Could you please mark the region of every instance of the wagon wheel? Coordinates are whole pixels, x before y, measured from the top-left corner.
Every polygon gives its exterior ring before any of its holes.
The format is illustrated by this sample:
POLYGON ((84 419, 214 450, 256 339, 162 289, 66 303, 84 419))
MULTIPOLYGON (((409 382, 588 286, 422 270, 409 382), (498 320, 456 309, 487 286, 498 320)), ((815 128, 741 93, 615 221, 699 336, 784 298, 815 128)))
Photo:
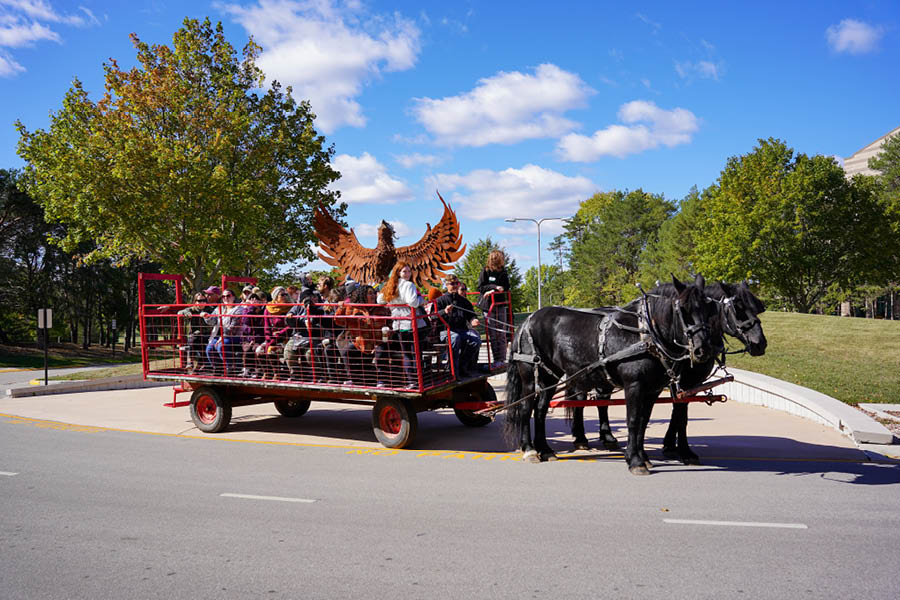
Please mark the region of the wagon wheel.
MULTIPOLYGON (((487 425, 492 422, 491 418, 487 416, 478 414, 473 410, 461 409, 454 408, 454 412, 459 421, 464 425, 468 427, 482 427, 487 425)), ((495 402, 497 399, 496 394, 492 386, 485 381, 483 389, 479 392, 470 391, 467 395, 466 401, 485 402, 495 402)))
POLYGON ((376 437, 383 446, 390 448, 403 448, 412 443, 417 431, 417 416, 407 401, 401 399, 387 398, 379 398, 374 406, 372 415, 373 429, 376 437))
POLYGON ((275 409, 282 415, 286 417, 294 418, 302 416, 309 410, 311 401, 307 399, 297 398, 282 398, 274 401, 275 409))
POLYGON ((191 418, 197 428, 206 433, 217 433, 225 430, 230 423, 232 411, 230 403, 225 399, 220 391, 211 386, 203 386, 194 391, 191 398, 190 409, 191 418))

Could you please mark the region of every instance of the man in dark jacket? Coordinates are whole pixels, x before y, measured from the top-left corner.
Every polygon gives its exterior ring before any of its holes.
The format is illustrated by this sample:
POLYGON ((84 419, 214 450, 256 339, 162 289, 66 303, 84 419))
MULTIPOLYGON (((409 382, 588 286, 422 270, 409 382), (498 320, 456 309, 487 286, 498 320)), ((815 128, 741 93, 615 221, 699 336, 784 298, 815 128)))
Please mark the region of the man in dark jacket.
MULTIPOLYGON (((448 291, 435 301, 436 312, 447 322, 450 330, 450 343, 453 353, 454 363, 457 376, 465 378, 476 374, 476 366, 481 340, 477 332, 469 328, 469 323, 476 316, 472 304, 463 296, 459 293, 460 281, 456 275, 452 274, 445 281, 448 291)), ((447 330, 440 330, 440 338, 442 342, 446 342, 447 330)))

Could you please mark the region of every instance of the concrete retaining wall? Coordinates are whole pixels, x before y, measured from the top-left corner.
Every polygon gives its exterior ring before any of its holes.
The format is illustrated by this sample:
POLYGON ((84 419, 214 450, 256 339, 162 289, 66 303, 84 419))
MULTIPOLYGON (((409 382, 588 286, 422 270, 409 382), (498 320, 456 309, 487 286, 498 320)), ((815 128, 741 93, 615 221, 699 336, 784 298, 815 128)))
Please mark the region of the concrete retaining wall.
POLYGON ((794 414, 833 427, 858 443, 879 444, 891 444, 894 436, 887 428, 860 411, 836 399, 816 391, 767 376, 739 369, 729 368, 729 372, 734 375, 736 381, 716 387, 716 392, 726 394, 730 400, 764 406, 794 414))
POLYGON ((25 397, 84 392, 153 387, 171 386, 173 382, 163 381, 144 381, 142 375, 130 375, 90 380, 56 383, 46 386, 42 385, 8 389, 7 395, 13 397, 25 397))

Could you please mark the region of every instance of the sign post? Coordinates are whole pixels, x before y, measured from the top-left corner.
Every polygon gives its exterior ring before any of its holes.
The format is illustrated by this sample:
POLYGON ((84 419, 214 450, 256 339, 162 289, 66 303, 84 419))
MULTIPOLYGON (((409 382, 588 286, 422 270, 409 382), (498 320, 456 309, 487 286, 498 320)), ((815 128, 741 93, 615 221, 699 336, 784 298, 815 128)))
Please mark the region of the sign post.
POLYGON ((117 338, 117 323, 116 319, 111 319, 112 341, 112 357, 115 358, 115 349, 117 338))
POLYGON ((48 385, 48 358, 49 336, 49 331, 52 327, 52 309, 47 308, 38 310, 38 329, 43 331, 44 355, 44 365, 45 377, 44 386, 48 385))

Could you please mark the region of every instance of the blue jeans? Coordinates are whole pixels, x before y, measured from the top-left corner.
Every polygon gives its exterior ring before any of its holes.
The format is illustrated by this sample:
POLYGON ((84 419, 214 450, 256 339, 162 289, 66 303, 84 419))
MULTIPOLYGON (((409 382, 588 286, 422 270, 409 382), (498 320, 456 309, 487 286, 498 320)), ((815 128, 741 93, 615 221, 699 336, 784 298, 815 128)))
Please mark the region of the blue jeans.
POLYGON ((210 340, 206 347, 205 353, 207 358, 207 364, 215 371, 224 372, 223 363, 225 358, 230 371, 234 371, 239 362, 235 350, 235 346, 240 344, 240 337, 217 337, 210 340))
MULTIPOLYGON (((450 343, 453 354, 454 365, 457 375, 466 374, 473 371, 478 357, 481 340, 477 332, 473 330, 468 330, 464 332, 450 331, 450 343)), ((440 332, 440 341, 446 343, 447 332, 445 329, 440 332)))

